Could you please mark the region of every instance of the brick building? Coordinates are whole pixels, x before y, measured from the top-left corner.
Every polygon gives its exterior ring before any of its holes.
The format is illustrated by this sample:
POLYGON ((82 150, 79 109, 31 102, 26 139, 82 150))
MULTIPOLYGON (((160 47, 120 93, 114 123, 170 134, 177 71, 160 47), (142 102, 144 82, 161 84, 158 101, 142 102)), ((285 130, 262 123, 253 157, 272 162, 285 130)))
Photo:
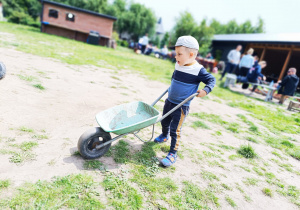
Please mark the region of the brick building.
POLYGON ((110 41, 112 37, 113 28, 113 24, 117 19, 117 18, 110 16, 67 5, 59 3, 46 0, 41 0, 42 6, 41 23, 41 31, 50 34, 61 36, 80 41, 85 42, 102 45, 103 46, 108 46, 110 41))

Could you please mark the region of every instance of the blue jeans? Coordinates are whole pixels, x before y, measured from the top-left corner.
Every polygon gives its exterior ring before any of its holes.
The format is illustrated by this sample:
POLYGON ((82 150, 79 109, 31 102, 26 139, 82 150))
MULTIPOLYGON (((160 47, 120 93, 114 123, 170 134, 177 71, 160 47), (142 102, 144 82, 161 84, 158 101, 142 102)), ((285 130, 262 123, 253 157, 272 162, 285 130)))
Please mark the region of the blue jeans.
POLYGON ((232 64, 234 63, 227 62, 226 68, 225 69, 222 74, 221 79, 223 79, 223 77, 224 77, 226 73, 230 73, 235 72, 233 71, 237 68, 237 64, 232 64))
MULTIPOLYGON (((162 129, 162 134, 167 137, 170 132, 171 141, 170 152, 176 154, 178 149, 181 138, 181 129, 184 121, 189 111, 189 106, 182 106, 176 110, 167 117, 161 121, 162 129)), ((177 105, 172 103, 167 99, 166 99, 163 111, 163 116, 177 105)))

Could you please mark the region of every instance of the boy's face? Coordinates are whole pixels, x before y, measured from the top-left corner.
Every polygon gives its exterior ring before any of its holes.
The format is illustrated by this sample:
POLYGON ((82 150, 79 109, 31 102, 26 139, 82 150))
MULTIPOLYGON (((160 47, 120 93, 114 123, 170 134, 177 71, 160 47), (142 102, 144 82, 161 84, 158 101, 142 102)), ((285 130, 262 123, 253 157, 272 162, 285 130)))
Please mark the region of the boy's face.
POLYGON ((189 52, 187 48, 186 50, 186 47, 180 46, 179 47, 175 47, 175 50, 176 54, 175 58, 178 64, 178 65, 183 66, 187 64, 189 64, 193 62, 194 60, 194 56, 193 52, 189 52))

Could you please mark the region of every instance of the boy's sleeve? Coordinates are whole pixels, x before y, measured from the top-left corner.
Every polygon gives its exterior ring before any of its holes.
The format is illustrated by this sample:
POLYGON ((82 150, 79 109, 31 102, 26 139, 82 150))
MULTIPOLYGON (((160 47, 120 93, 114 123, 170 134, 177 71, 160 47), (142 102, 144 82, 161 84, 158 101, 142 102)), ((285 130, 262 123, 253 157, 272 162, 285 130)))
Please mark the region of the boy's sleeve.
POLYGON ((207 85, 202 89, 208 94, 211 92, 214 87, 216 83, 216 81, 215 77, 211 74, 207 72, 205 68, 202 68, 199 73, 198 77, 199 77, 200 82, 202 82, 207 85))

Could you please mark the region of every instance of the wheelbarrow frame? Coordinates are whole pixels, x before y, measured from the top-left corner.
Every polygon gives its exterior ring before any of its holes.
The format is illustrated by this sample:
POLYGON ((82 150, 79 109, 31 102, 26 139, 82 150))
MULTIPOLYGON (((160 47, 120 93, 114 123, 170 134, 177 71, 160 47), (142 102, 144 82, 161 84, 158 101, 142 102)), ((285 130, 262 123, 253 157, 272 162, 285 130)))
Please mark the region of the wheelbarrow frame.
MULTIPOLYGON (((149 125, 145 127, 144 128, 148 127, 152 125, 153 126, 151 139, 147 140, 146 141, 139 137, 137 134, 142 128, 139 130, 122 134, 117 136, 106 142, 102 144, 98 145, 95 147, 97 150, 109 144, 110 144, 115 141, 129 134, 133 134, 140 140, 144 142, 148 142, 152 140, 154 135, 154 125, 159 122, 160 122, 175 111, 176 110, 184 104, 193 98, 198 95, 198 93, 194 93, 179 104, 177 105, 172 109, 160 118, 155 121, 154 123, 149 125)), ((164 93, 157 98, 151 105, 152 107, 168 92, 168 88, 164 93)))

